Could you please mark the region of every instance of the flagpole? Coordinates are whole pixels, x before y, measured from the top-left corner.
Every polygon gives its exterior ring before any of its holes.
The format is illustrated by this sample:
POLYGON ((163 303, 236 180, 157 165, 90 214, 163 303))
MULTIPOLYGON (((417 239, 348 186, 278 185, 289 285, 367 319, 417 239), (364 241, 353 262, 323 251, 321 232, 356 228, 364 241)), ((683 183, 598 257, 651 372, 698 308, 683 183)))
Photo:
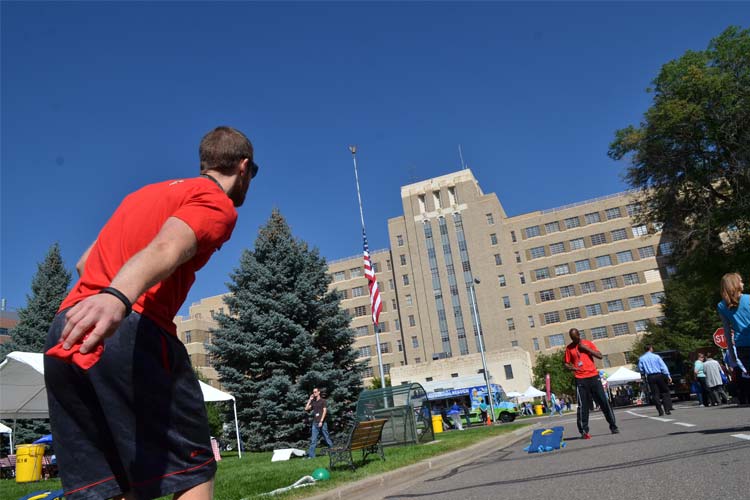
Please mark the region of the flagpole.
MULTIPOLYGON (((356 157, 357 147, 352 145, 349 149, 352 155, 355 175, 355 179, 358 199, 361 222, 362 232, 364 242, 366 246, 367 244, 365 225, 363 214, 363 208, 360 190, 356 157)), ((373 320, 376 343, 376 349, 378 360, 379 370, 382 389, 386 387, 385 380, 381 349, 379 327, 373 316, 373 320)), ((367 250, 369 254, 369 248, 367 250)))

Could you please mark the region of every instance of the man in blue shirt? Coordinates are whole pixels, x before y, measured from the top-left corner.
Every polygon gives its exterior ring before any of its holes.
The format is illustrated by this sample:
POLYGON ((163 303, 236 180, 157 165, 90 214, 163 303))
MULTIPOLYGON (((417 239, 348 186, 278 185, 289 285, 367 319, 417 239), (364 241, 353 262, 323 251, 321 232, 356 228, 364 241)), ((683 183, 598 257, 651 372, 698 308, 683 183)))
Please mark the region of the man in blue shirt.
POLYGON ((668 368, 661 357, 653 352, 653 345, 648 345, 644 354, 639 358, 638 367, 641 374, 649 384, 659 416, 665 414, 670 415, 672 410, 671 393, 670 395, 669 385, 672 381, 668 368))

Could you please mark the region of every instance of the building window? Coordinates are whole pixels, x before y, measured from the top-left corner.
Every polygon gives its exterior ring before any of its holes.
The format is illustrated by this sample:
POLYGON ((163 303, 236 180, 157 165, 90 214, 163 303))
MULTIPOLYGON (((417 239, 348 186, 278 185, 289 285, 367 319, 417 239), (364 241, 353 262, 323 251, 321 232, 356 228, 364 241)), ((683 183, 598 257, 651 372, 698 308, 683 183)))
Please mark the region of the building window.
POLYGON ((600 304, 598 303, 594 304, 586 305, 585 308, 587 316, 591 317, 592 316, 597 316, 602 314, 602 309, 600 304))
POLYGON ((671 277, 672 276, 676 274, 677 270, 676 266, 672 265, 667 265, 665 268, 667 275, 671 277))
POLYGON ((448 189, 449 200, 451 205, 455 205, 458 202, 455 187, 451 185, 448 189))
POLYGON ((576 272, 580 272, 592 269, 590 263, 588 259, 584 259, 582 260, 576 261, 575 264, 576 272))
POLYGON ((615 336, 617 336, 626 335, 630 333, 628 323, 620 323, 612 325, 612 329, 615 336))
POLYGON ((370 326, 359 326, 355 328, 355 336, 357 337, 366 336, 370 334, 369 327, 370 326))
POLYGON ((579 217, 575 216, 576 217, 565 218, 564 223, 567 229, 570 229, 575 228, 580 226, 580 221, 579 217))
POLYGON ((381 353, 390 353, 391 351, 391 346, 390 342, 382 342, 381 341, 380 346, 381 353))
POLYGON ((672 242, 665 242, 659 244, 659 251, 661 255, 667 256, 672 254, 673 252, 673 246, 672 242))
POLYGON ((603 355, 602 358, 603 367, 605 368, 609 368, 611 367, 611 363, 609 359, 608 355, 603 355))
POLYGON ((646 332, 648 329, 649 321, 647 320, 638 320, 634 322, 636 332, 640 333, 642 332, 646 332))
POLYGON ((494 219, 493 214, 487 212, 486 217, 488 225, 494 225, 494 219))
POLYGON ((495 265, 502 265, 502 259, 500 254, 494 254, 495 261, 495 265))
POLYGON ((521 263, 521 257, 520 252, 516 251, 514 252, 515 256, 515 259, 517 263, 521 263))
POLYGON ((592 293, 596 292, 596 286, 594 281, 589 281, 585 282, 582 282, 580 285, 581 289, 581 293, 584 294, 592 293))
POLYGON ((527 317, 530 329, 535 327, 535 323, 534 318, 532 315, 527 316, 527 317))
POLYGON ((399 319, 395 319, 394 322, 394 327, 396 331, 400 331, 401 330, 400 321, 399 319))
POLYGON ((570 273, 569 265, 567 263, 563 264, 557 265, 555 267, 555 275, 558 276, 566 275, 570 273))
POLYGON ((414 348, 418 348, 419 346, 418 336, 411 336, 412 347, 414 348))
POLYGON ((540 246, 538 247, 534 247, 530 249, 530 255, 532 259, 541 258, 541 257, 545 257, 545 248, 544 246, 540 246))
POLYGON ((416 357, 415 360, 415 364, 419 364, 421 363, 421 359, 420 357, 416 357))
POLYGON ((509 363, 508 365, 504 365, 505 376, 506 380, 510 380, 513 379, 513 372, 512 367, 509 363))
POLYGON ((498 278, 498 280, 500 287, 504 287, 507 285, 505 276, 503 275, 499 275, 498 278))
POLYGON ((633 261, 632 251, 628 250, 627 251, 623 251, 619 252, 616 254, 618 263, 620 263, 620 264, 633 261))
POLYGON ((552 222, 549 222, 544 225, 544 232, 548 234, 557 233, 560 229, 560 223, 556 221, 552 222))
POLYGON ((406 255, 405 254, 401 254, 400 257, 400 264, 401 266, 405 266, 407 263, 406 255))
POLYGON ((541 290, 539 293, 540 297, 540 301, 543 302, 555 300, 555 294, 553 289, 549 289, 547 290, 541 290))
MULTIPOLYGON (((379 273, 381 269, 380 263, 379 262, 376 262, 372 263, 372 268, 375 273, 379 273)), ((361 273, 360 276, 362 275, 361 273)))
POLYGON ((632 217, 639 214, 641 210, 640 204, 638 203, 632 203, 625 206, 626 210, 629 217, 632 217))
POLYGON ((517 239, 515 231, 511 230, 510 232, 511 236, 511 239, 513 243, 517 242, 517 239))
POLYGON ((570 249, 571 251, 585 248, 585 243, 583 238, 575 238, 577 239, 570 240, 569 245, 570 243, 570 249))
POLYGON ((529 295, 528 293, 524 293, 523 296, 525 305, 530 305, 530 300, 529 295))
POLYGON ((602 290, 607 290, 617 288, 617 281, 615 277, 608 277, 601 280, 602 284, 602 290))
POLYGON ((664 302, 665 297, 665 293, 662 291, 658 292, 651 293, 651 298, 652 304, 660 304, 664 302))
POLYGON ((645 305, 646 305, 644 296, 640 295, 641 296, 636 296, 628 298, 629 308, 632 309, 641 307, 645 307, 645 305))
POLYGON ((638 273, 630 273, 623 275, 623 281, 625 286, 633 285, 639 283, 639 277, 638 273))
POLYGON ((612 241, 618 241, 627 239, 627 233, 626 229, 622 228, 623 229, 618 229, 611 231, 611 237, 612 241))
POLYGON ((560 322, 560 316, 558 311, 552 311, 550 312, 545 312, 543 315, 544 323, 547 324, 557 323, 560 322))
POLYGON ((345 271, 338 271, 333 274, 333 278, 334 282, 342 281, 346 279, 345 271))
POLYGON ((498 243, 498 239, 496 234, 495 233, 491 233, 490 236, 491 245, 497 245, 498 243))
POLYGON ((388 271, 392 270, 391 260, 390 259, 386 259, 386 267, 388 271))
POLYGON ((413 315, 408 315, 408 320, 410 328, 411 327, 415 327, 416 325, 415 316, 413 315))
POLYGON ((553 255, 559 254, 564 252, 565 251, 564 244, 565 243, 559 242, 550 245, 550 254, 553 255))
POLYGON ((393 279, 389 279, 388 282, 389 286, 389 290, 394 290, 395 286, 393 279))
POLYGON ((586 224, 590 224, 597 223, 601 221, 600 214, 597 212, 592 212, 594 213, 589 213, 584 215, 586 223, 586 224))
POLYGON ((403 237, 402 235, 397 235, 396 240, 397 238, 397 246, 401 247, 404 246, 404 242, 403 237))
POLYGON ((607 220, 611 220, 614 219, 619 218, 623 215, 621 215, 621 211, 619 207, 615 207, 613 208, 607 209, 605 212, 607 220))
POLYGON ((539 351, 540 349, 539 342, 538 338, 532 338, 533 349, 536 351, 539 351))
POLYGON ((371 355, 371 346, 363 346, 358 349, 358 357, 370 357, 371 355))
POLYGON ((362 296, 366 293, 364 292, 365 288, 364 286, 358 286, 360 287, 356 287, 352 288, 351 293, 352 291, 352 297, 358 297, 362 296))
POLYGON ((505 309, 507 309, 511 307, 510 299, 509 296, 503 296, 502 299, 503 305, 505 309))
POLYGON ((411 306, 413 305, 413 301, 412 296, 411 294, 407 294, 405 297, 405 301, 407 306, 411 306))
POLYGON ((433 191, 433 201, 435 209, 436 210, 442 208, 441 200, 440 195, 440 191, 433 191))
POLYGON ((633 234, 635 237, 644 236, 648 234, 648 229, 646 224, 642 224, 640 225, 632 226, 632 230, 633 234))
POLYGON ((401 340, 399 339, 396 340, 397 348, 397 352, 403 352, 403 345, 401 340))
POLYGON ((524 285, 526 282, 525 276, 523 272, 519 272, 518 274, 520 283, 522 285, 524 285))
POLYGON ((184 332, 185 338, 185 343, 191 343, 192 341, 192 332, 189 330, 184 332))
POLYGON ((341 296, 342 300, 343 298, 344 300, 349 298, 349 290, 343 289, 345 290, 337 290, 341 296))
POLYGON ((349 270, 350 275, 350 279, 363 276, 363 268, 357 267, 358 268, 353 268, 349 270))
POLYGON ((632 352, 628 351, 627 351, 622 354, 624 354, 625 362, 628 363, 632 363, 633 361, 633 356, 632 352))
POLYGON ((358 306, 354 308, 354 317, 358 317, 365 316, 368 314, 367 310, 367 306, 358 306))
POLYGON ((391 302, 392 306, 392 310, 394 310, 394 312, 397 308, 397 303, 396 299, 392 299, 391 302))
POLYGON ((606 327, 596 327, 591 329, 591 332, 592 340, 604 339, 608 337, 606 327))
POLYGON ((560 294, 561 298, 565 298, 575 296, 575 289, 574 285, 566 285, 568 286, 564 286, 560 287, 560 294))
POLYGON ((410 283, 408 274, 403 274, 405 275, 402 275, 403 284, 404 286, 408 286, 410 283))
POLYGON ((519 344, 517 340, 513 340, 512 342, 511 340, 511 347, 518 347, 519 344))
POLYGON ((622 300, 620 299, 615 299, 617 300, 608 301, 607 304, 607 308, 609 313, 620 311, 624 311, 624 305, 622 300))
POLYGON ((591 236, 591 242, 592 246, 600 245, 606 243, 606 237, 604 233, 600 233, 592 235, 591 236))
POLYGON ((365 378, 369 378, 373 377, 374 374, 373 369, 372 367, 365 367, 362 372, 362 376, 365 378))
POLYGON ((644 246, 646 247, 642 247, 638 248, 639 255, 641 259, 643 259, 656 256, 655 255, 655 251, 653 247, 651 246, 644 246))
POLYGON ((507 318, 506 321, 508 331, 515 331, 516 328, 515 327, 514 319, 512 318, 507 318))
POLYGON ((550 335, 548 338, 549 343, 550 347, 564 346, 565 344, 565 339, 563 334, 556 334, 554 335, 550 335))
POLYGON ((612 260, 610 255, 602 255, 604 256, 600 256, 596 257, 596 262, 597 268, 600 268, 613 265, 612 264, 612 260))
POLYGON ((532 272, 534 272, 535 280, 541 280, 546 279, 550 277, 549 270, 546 266, 545 268, 543 268, 537 269, 532 272))
POLYGON ((525 237, 528 238, 526 239, 535 237, 540 236, 541 233, 539 224, 534 226, 528 227, 524 229, 525 237))
POLYGON ((577 307, 566 309, 565 310, 564 312, 565 314, 566 321, 569 321, 582 318, 581 317, 580 310, 578 307, 577 307))

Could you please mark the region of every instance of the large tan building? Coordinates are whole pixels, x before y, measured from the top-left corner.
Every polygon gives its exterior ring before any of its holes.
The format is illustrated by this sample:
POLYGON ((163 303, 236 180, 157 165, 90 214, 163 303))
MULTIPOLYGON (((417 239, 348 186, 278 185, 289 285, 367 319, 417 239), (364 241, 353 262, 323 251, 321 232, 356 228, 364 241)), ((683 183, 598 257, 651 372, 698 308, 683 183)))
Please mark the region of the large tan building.
POLYGON ((629 351, 636 335, 660 317, 664 271, 660 256, 670 252, 669 243, 660 243, 660 229, 636 224, 632 218, 639 208, 630 194, 622 193, 552 209, 508 217, 495 193, 485 194, 469 169, 401 187, 404 215, 389 220, 389 230, 403 329, 407 365, 479 352, 470 290, 475 279, 476 308, 487 351, 498 351, 518 346, 535 356, 567 344, 567 330, 576 326, 587 339, 594 340, 604 355, 603 367, 627 364, 635 358, 629 351))
MULTIPOLYGON (((482 372, 478 354, 477 320, 482 329, 485 350, 496 358, 521 359, 515 367, 513 383, 505 375, 508 363, 487 368, 498 382, 512 386, 530 380, 530 366, 519 355, 519 350, 529 352, 532 365, 538 353, 551 352, 568 343, 567 330, 576 326, 587 339, 594 340, 604 355, 601 365, 606 368, 629 364, 636 358, 629 351, 637 335, 661 317, 662 279, 669 271, 662 258, 672 250, 668 242, 662 242, 660 228, 637 224, 633 218, 639 207, 630 194, 620 193, 556 208, 508 217, 495 193, 485 194, 469 169, 401 187, 403 214, 388 221, 391 248, 370 253, 384 304, 380 319, 380 343, 385 373, 402 365, 396 378, 413 381, 457 373, 456 364, 435 362, 465 356, 471 366, 461 366, 461 375, 482 372), (476 295, 476 317, 472 294, 476 295), (406 366, 428 364, 417 369, 406 366)), ((356 337, 354 346, 361 360, 368 360, 365 382, 378 374, 377 345, 372 321, 369 294, 361 255, 328 262, 333 287, 343 294, 342 307, 349 311, 356 337)), ((179 336, 186 344, 194 365, 215 385, 219 385, 206 348, 211 341, 209 330, 216 326, 211 316, 225 307, 221 295, 192 304, 188 318, 176 318, 179 336)))

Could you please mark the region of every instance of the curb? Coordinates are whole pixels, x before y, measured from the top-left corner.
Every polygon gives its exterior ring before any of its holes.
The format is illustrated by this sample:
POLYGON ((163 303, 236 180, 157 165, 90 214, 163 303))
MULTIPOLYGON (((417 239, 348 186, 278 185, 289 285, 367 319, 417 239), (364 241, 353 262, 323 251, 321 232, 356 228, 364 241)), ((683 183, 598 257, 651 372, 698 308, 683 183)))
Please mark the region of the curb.
POLYGON ((509 433, 492 438, 462 449, 429 458, 411 465, 344 485, 328 491, 309 497, 304 500, 336 500, 345 499, 349 500, 381 498, 385 493, 384 489, 391 490, 401 487, 418 479, 424 479, 430 475, 454 468, 470 460, 481 458, 491 453, 516 443, 531 435, 541 424, 535 423, 509 433))

